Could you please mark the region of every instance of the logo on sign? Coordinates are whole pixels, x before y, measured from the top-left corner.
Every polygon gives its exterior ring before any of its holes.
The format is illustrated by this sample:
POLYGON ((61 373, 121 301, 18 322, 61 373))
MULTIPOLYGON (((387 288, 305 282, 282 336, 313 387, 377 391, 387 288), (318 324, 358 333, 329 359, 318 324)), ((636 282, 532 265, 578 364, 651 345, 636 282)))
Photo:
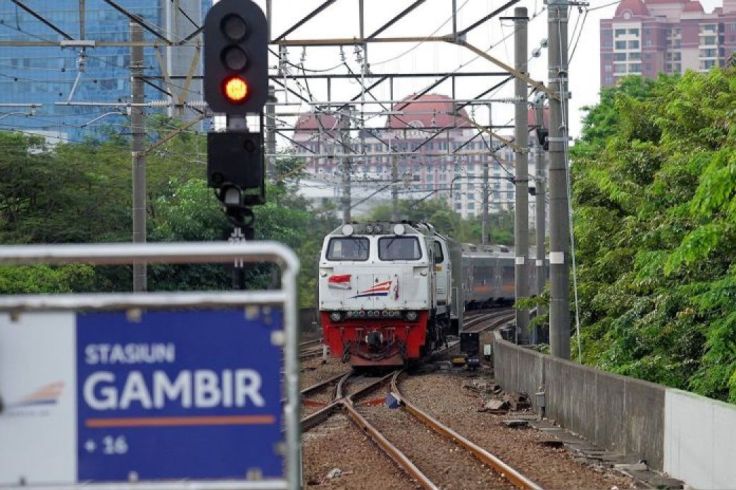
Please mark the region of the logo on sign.
POLYGON ((16 402, 8 404, 7 409, 10 411, 24 411, 27 409, 57 405, 64 389, 64 382, 54 382, 43 386, 23 397, 16 402))

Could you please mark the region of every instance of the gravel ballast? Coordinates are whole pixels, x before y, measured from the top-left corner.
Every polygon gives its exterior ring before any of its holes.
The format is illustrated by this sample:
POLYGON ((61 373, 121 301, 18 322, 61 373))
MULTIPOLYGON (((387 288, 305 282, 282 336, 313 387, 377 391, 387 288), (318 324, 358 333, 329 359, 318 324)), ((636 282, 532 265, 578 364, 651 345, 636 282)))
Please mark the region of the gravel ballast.
POLYGON ((513 413, 506 415, 497 415, 478 411, 482 401, 478 395, 463 388, 463 384, 468 382, 469 377, 444 373, 435 373, 402 378, 399 389, 414 404, 471 441, 483 447, 545 488, 550 489, 593 489, 609 490, 613 488, 634 488, 633 480, 613 471, 574 460, 571 452, 564 448, 545 447, 539 444, 551 438, 546 433, 529 428, 510 428, 503 425, 503 420, 513 418, 513 413))

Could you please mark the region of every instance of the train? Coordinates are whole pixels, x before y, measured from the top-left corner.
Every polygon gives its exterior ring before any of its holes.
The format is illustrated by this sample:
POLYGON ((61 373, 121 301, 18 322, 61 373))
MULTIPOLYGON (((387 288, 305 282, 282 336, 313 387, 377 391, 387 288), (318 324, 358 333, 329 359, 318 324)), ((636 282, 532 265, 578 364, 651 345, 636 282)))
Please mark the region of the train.
POLYGON ((402 222, 346 223, 325 236, 320 256, 318 285, 319 291, 318 306, 324 341, 332 354, 355 367, 368 366, 400 366, 422 358, 445 344, 448 336, 462 332, 463 317, 466 310, 514 302, 514 252, 507 247, 462 244, 438 232, 430 223, 402 222))

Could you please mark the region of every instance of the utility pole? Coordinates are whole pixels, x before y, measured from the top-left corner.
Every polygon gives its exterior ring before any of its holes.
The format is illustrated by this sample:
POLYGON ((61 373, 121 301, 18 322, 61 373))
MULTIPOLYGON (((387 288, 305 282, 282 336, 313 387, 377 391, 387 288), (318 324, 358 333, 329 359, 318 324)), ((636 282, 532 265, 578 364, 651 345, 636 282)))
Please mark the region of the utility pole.
POLYGON ((391 158, 391 196, 392 204, 391 219, 393 223, 399 221, 399 190, 398 159, 396 155, 392 153, 391 158))
MULTIPOLYGON (((545 219, 546 193, 545 170, 545 154, 541 140, 541 136, 540 132, 544 125, 544 97, 540 95, 536 98, 535 108, 537 127, 537 141, 535 145, 536 169, 536 253, 536 280, 537 284, 536 291, 537 295, 541 295, 543 291, 546 280, 545 253, 545 240, 546 226, 545 219)), ((531 343, 535 345, 538 341, 537 334, 537 328, 534 328, 531 333, 531 343)), ((544 315, 541 305, 538 309, 538 315, 544 315)))
MULTIPOLYGON (((527 262, 529 245, 528 218, 528 126, 527 82, 515 76, 515 140, 516 146, 515 157, 515 296, 517 301, 528 296, 528 283, 527 262)), ((518 7, 514 9, 515 39, 515 68, 520 72, 526 74, 528 53, 527 40, 527 26, 528 22, 527 9, 523 7, 518 7)), ((528 337, 529 313, 527 309, 516 309, 516 331, 518 343, 525 343, 528 337)))
POLYGON ((481 238, 481 244, 485 246, 489 242, 488 238, 489 232, 488 228, 489 216, 489 182, 488 161, 488 157, 484 155, 482 179, 482 185, 483 199, 482 203, 483 209, 482 209, 481 238))
POLYGON ((342 155, 342 197, 341 201, 343 214, 342 223, 349 223, 351 220, 351 161, 347 148, 351 148, 350 135, 350 116, 351 108, 349 106, 345 108, 348 114, 341 113, 339 117, 340 144, 342 155))
POLYGON ((569 265, 569 216, 568 212, 566 147, 568 135, 567 120, 567 101, 568 19, 567 14, 569 3, 565 0, 548 0, 548 71, 549 87, 554 95, 549 98, 550 114, 549 143, 550 241, 549 259, 550 263, 550 346, 552 355, 565 359, 570 359, 569 265))
MULTIPOLYGON (((485 245, 490 243, 489 216, 489 174, 488 170, 489 160, 489 156, 494 150, 493 136, 490 136, 490 153, 484 157, 484 162, 482 178, 483 180, 482 186, 483 198, 482 222, 481 231, 481 244, 485 245)), ((492 111, 491 104, 488 104, 489 120, 489 127, 492 127, 492 111)))
POLYGON ((273 86, 269 86, 269 94, 268 103, 265 108, 266 143, 267 151, 269 155, 268 162, 267 175, 272 179, 276 178, 275 157, 276 150, 275 117, 275 104, 277 100, 275 96, 275 89, 273 86))
MULTIPOLYGON (((142 28, 138 23, 130 22, 130 39, 132 43, 130 67, 131 73, 131 92, 133 105, 130 109, 131 113, 132 155, 132 197, 133 243, 146 243, 146 169, 144 149, 145 126, 144 115, 144 91, 143 70, 144 60, 143 46, 134 44, 144 41, 142 28)), ((147 267, 145 263, 134 262, 133 267, 133 292, 142 292, 147 290, 147 267)))

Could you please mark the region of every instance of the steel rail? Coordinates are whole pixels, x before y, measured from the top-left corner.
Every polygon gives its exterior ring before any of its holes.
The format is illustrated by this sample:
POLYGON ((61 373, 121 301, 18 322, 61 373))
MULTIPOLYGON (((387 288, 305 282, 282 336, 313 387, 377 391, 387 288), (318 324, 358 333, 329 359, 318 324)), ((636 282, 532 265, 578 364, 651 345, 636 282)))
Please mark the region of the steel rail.
POLYGON ((303 341, 299 344, 300 348, 304 348, 305 347, 310 346, 317 343, 321 343, 322 339, 320 338, 316 339, 315 339, 304 341, 303 341))
POLYGON ((328 386, 334 383, 343 377, 350 374, 350 372, 344 372, 334 376, 305 388, 300 392, 303 397, 309 395, 316 391, 318 391, 324 387, 328 386))
POLYGON ((500 324, 513 318, 513 310, 505 310, 500 312, 480 316, 472 319, 464 325, 464 331, 477 332, 481 332, 490 328, 496 327, 500 324), (489 324, 481 327, 477 327, 485 323, 485 322, 489 322, 489 324))
MULTIPOLYGON (((346 411, 348 416, 357 427, 369 436, 374 443, 392 460, 411 478, 415 480, 422 487, 429 490, 439 490, 439 487, 434 483, 400 450, 387 439, 380 431, 367 421, 355 408, 353 404, 353 398, 362 392, 367 391, 365 387, 357 392, 348 396, 341 400, 341 405, 346 411)), ((397 371, 384 376, 381 380, 391 378, 401 371, 397 371)))
MULTIPOLYGON (((329 403, 319 410, 301 419, 302 432, 305 432, 326 420, 336 408, 343 406, 347 397, 343 390, 348 380, 353 374, 351 371, 340 375, 331 380, 334 381, 339 378, 334 399, 329 403)), ((353 401, 358 398, 373 390, 377 386, 389 381, 393 373, 389 373, 354 392, 350 397, 353 401)))
POLYGON ((530 490, 543 490, 541 486, 531 480, 496 456, 466 438, 440 422, 408 401, 401 393, 398 387, 398 379, 403 371, 397 371, 392 378, 391 384, 392 394, 401 404, 402 408, 424 425, 456 444, 470 452, 474 457, 497 473, 518 488, 530 490))
POLYGON ((336 395, 332 401, 319 410, 309 415, 302 418, 300 423, 302 432, 303 433, 318 425, 328 419, 334 410, 340 406, 341 406, 342 396, 338 396, 340 393, 340 388, 345 381, 353 374, 352 371, 343 374, 339 376, 338 385, 336 389, 336 395))

